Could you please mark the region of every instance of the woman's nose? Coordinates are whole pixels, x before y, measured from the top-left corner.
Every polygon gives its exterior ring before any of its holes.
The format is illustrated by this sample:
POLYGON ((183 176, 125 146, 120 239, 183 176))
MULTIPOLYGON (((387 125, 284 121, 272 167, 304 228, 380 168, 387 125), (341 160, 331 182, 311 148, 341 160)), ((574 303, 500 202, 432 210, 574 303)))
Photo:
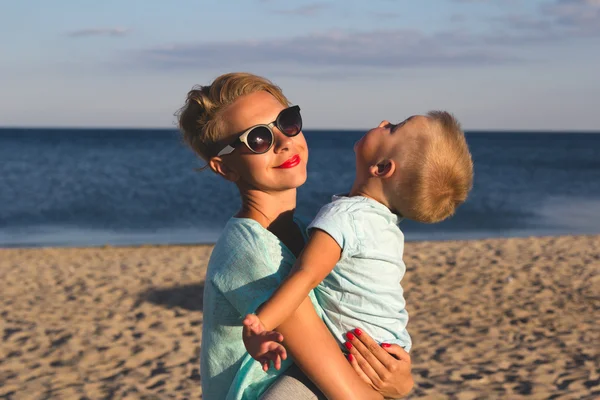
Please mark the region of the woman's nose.
POLYGON ((280 131, 278 129, 274 129, 274 141, 275 139, 274 147, 276 152, 280 151, 284 149, 289 149, 290 145, 291 147, 292 138, 284 134, 280 131))

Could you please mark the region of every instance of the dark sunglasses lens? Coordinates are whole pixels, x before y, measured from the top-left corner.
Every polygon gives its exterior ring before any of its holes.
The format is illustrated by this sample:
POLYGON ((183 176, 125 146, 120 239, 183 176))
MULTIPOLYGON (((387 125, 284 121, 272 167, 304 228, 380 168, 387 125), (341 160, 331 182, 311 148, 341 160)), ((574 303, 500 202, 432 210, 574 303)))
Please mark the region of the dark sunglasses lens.
POLYGON ((257 153, 263 153, 267 151, 270 147, 272 143, 273 138, 271 132, 265 127, 260 126, 255 128, 248 134, 247 139, 248 144, 251 150, 257 153))
POLYGON ((279 116, 278 121, 278 128, 287 136, 295 136, 301 131, 302 127, 302 119, 299 110, 295 108, 288 108, 290 109, 283 110, 279 116))

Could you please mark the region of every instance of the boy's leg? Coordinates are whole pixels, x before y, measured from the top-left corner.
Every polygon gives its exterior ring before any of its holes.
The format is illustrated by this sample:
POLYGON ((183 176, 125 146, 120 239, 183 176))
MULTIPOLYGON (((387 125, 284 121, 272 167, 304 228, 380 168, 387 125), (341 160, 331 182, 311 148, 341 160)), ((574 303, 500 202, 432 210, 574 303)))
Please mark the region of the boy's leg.
POLYGON ((313 382, 308 379, 300 369, 294 364, 288 368, 285 373, 278 378, 261 397, 261 400, 287 400, 291 399, 304 400, 326 400, 325 396, 320 391, 313 382))

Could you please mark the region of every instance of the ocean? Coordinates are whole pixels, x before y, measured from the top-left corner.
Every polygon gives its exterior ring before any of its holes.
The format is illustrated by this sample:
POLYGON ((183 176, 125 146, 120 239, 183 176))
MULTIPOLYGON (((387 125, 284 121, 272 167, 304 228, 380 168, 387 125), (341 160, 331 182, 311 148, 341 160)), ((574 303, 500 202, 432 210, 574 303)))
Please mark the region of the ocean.
MULTIPOLYGON (((239 202, 236 187, 208 171, 195 171, 204 164, 183 144, 176 130, 64 129, 7 129, 0 129, 0 247, 75 246, 214 243, 229 217, 236 212, 239 202)), ((544 132, 467 132, 467 139, 474 158, 475 178, 473 190, 468 200, 450 220, 431 225, 403 221, 401 225, 407 240, 442 240, 600 233, 600 133, 544 132)), ((307 183, 298 190, 298 213, 312 217, 333 194, 348 192, 354 176, 353 144, 362 136, 362 131, 305 131, 310 151, 307 183)))

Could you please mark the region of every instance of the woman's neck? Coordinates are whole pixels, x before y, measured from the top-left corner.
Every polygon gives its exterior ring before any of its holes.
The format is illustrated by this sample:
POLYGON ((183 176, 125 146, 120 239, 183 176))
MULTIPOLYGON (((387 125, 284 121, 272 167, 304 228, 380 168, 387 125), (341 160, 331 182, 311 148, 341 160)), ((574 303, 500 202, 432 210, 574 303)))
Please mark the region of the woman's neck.
POLYGON ((251 190, 247 191, 241 191, 242 205, 235 217, 242 218, 249 218, 256 221, 276 236, 297 256, 298 256, 304 244, 304 238, 298 227, 294 222, 293 218, 296 205, 296 189, 283 192, 271 193, 251 190))
POLYGON ((296 189, 279 192, 265 192, 257 190, 248 190, 240 191, 242 202, 241 208, 235 217, 253 219, 269 230, 271 226, 278 226, 293 223, 293 213, 296 207, 296 189))

